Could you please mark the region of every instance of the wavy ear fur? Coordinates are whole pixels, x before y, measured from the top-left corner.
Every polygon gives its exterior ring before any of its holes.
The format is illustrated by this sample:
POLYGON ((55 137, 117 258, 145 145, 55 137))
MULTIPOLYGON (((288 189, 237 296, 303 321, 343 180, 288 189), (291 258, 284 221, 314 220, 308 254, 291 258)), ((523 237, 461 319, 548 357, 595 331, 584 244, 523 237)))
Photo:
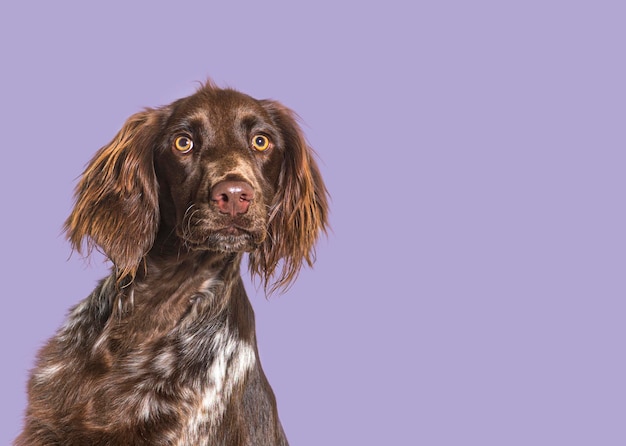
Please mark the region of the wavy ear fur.
POLYGON ((277 102, 267 100, 261 102, 281 131, 284 143, 284 157, 277 192, 270 208, 268 234, 262 247, 250 255, 250 270, 264 279, 266 290, 279 264, 282 260, 282 267, 277 277, 269 288, 271 293, 278 288, 287 288, 296 277, 304 261, 311 267, 315 258, 314 246, 321 232, 325 233, 328 225, 328 217, 327 190, 324 184, 312 150, 308 145, 302 131, 298 125, 295 113, 277 102))
POLYGON ((133 279, 142 260, 152 245, 157 232, 159 220, 158 197, 158 187, 153 165, 153 146, 163 114, 163 109, 147 109, 130 117, 112 141, 98 151, 84 172, 75 192, 75 207, 65 223, 66 234, 74 249, 83 253, 83 239, 86 241, 88 255, 97 244, 117 268, 119 282, 124 278, 133 279))

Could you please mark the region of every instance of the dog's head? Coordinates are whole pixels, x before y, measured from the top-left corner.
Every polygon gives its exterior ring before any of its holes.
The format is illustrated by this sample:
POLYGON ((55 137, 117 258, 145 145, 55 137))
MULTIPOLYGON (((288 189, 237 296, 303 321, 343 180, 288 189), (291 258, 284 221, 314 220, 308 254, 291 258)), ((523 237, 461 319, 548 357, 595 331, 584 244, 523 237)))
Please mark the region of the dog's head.
POLYGON ((327 193, 317 166, 293 112, 275 101, 254 99, 231 89, 220 89, 208 82, 194 94, 159 109, 147 109, 129 118, 112 142, 98 152, 87 167, 77 187, 75 208, 66 222, 67 235, 73 246, 80 251, 85 238, 89 248, 98 245, 116 266, 120 277, 133 277, 143 259, 151 250, 159 233, 176 238, 182 247, 190 250, 249 251, 251 271, 260 275, 267 285, 286 286, 297 274, 303 262, 313 263, 314 242, 327 225, 327 193), (272 281, 280 262, 281 267, 277 277, 272 281))

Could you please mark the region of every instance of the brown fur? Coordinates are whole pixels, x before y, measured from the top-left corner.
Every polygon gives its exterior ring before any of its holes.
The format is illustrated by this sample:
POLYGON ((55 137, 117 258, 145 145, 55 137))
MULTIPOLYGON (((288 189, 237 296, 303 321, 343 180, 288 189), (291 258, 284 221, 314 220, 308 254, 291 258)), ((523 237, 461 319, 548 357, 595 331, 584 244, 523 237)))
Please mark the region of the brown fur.
POLYGON ((66 323, 41 351, 29 383, 29 401, 23 433, 16 439, 15 445, 286 445, 273 394, 259 363, 253 313, 242 283, 239 268, 243 253, 250 252, 250 271, 260 276, 269 290, 289 287, 303 264, 314 262, 314 243, 327 226, 327 193, 312 154, 292 112, 275 101, 257 100, 233 90, 221 90, 209 82, 194 94, 164 107, 145 110, 130 117, 113 140, 93 157, 77 187, 75 207, 66 222, 67 235, 74 248, 87 253, 97 246, 113 261, 113 271, 89 296, 72 310, 66 323), (246 198, 235 216, 221 211, 215 196, 218 184, 247 184, 251 199, 246 198), (256 151, 250 145, 252 136, 263 134, 272 142, 268 150, 256 151), (186 153, 176 150, 173 142, 182 135, 193 140, 193 149, 186 153))

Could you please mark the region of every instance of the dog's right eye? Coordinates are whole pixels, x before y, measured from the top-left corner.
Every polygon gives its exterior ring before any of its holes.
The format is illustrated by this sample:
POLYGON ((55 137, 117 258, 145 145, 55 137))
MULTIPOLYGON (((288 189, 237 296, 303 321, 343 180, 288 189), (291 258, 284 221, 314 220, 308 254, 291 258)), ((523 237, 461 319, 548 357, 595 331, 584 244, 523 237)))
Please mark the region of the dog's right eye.
POLYGON ((181 152, 182 153, 186 153, 190 151, 193 147, 193 141, 189 138, 185 136, 180 136, 175 139, 174 145, 175 149, 181 152))

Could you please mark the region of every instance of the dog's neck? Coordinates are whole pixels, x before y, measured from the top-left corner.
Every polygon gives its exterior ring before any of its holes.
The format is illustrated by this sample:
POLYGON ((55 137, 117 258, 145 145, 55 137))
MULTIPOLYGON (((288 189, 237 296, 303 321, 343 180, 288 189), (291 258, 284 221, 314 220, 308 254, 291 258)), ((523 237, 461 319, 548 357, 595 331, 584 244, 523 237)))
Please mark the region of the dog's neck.
MULTIPOLYGON (((209 371, 219 378, 225 376, 227 359, 219 360, 212 365, 215 357, 224 345, 235 350, 242 348, 248 361, 239 367, 249 366, 255 352, 254 313, 245 291, 239 271, 243 253, 218 253, 206 251, 181 251, 175 255, 163 255, 163 250, 147 255, 134 280, 119 284, 115 274, 104 280, 84 305, 79 305, 72 316, 74 321, 66 330, 82 330, 79 335, 72 336, 80 346, 83 339, 93 337, 92 360, 96 366, 107 370, 123 367, 131 357, 133 361, 156 362, 162 366, 177 355, 182 355, 187 364, 198 363, 191 368, 200 372, 211 366, 209 371)), ((189 374, 181 378, 181 384, 188 385, 203 381, 195 375, 189 374)))
MULTIPOLYGON (((165 238, 157 237, 155 244, 141 262, 133 279, 119 282, 120 289, 124 304, 125 311, 130 310, 129 305, 135 307, 143 304, 172 306, 170 305, 186 306, 188 301, 198 297, 212 295, 214 300, 228 300, 232 293, 231 289, 226 289, 226 283, 231 288, 235 284, 241 284, 240 269, 243 252, 219 252, 188 248, 176 238, 165 238)), ((228 303, 220 302, 219 307, 228 303)))
POLYGON ((229 280, 240 274, 240 266, 243 253, 226 253, 203 250, 191 250, 183 248, 166 253, 155 247, 145 258, 138 270, 135 282, 148 284, 187 280, 195 278, 200 279, 207 279, 216 278, 220 280, 229 280))
POLYGON ((202 281, 213 279, 224 281, 235 279, 240 273, 240 266, 243 253, 239 252, 219 252, 196 248, 187 246, 181 239, 174 235, 175 231, 169 228, 162 221, 162 226, 151 249, 140 264, 134 282, 149 285, 175 282, 179 283, 190 280, 198 280, 202 281))

